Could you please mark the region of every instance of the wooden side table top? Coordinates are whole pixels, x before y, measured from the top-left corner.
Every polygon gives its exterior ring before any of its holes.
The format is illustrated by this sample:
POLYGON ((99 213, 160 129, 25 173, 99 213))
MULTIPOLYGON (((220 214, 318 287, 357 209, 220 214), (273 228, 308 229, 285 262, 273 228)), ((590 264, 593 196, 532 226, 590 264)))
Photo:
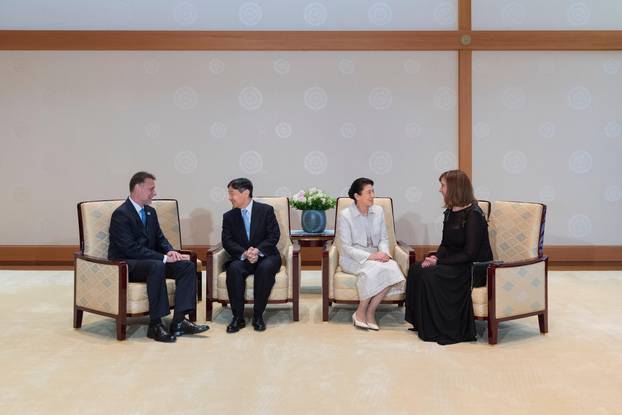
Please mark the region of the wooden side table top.
POLYGON ((326 242, 334 240, 334 230, 326 230, 321 233, 307 233, 302 230, 290 230, 290 237, 294 240, 298 241, 301 247, 323 247, 326 242))

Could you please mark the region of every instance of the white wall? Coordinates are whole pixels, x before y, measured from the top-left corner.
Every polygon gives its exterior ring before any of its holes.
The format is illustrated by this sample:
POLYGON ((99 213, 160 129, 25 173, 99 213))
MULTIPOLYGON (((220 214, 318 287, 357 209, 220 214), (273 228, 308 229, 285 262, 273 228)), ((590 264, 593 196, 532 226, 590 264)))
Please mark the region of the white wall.
POLYGON ((230 0, 205 0, 183 1, 161 0, 0 0, 0 27, 19 29, 94 29, 191 30, 352 30, 451 30, 457 28, 457 0, 394 0, 384 1, 362 0, 317 1, 305 0, 258 0, 252 1, 230 0))
POLYGON ((614 245, 622 243, 622 66, 622 52, 583 53, 515 52, 477 52, 473 59, 473 98, 474 102, 473 177, 477 185, 477 196, 482 198, 514 200, 538 200, 547 204, 546 242, 550 244, 595 244, 614 245))
MULTIPOLYGON (((160 196, 180 199, 185 244, 201 244, 218 241, 221 215, 228 207, 224 187, 229 179, 244 175, 254 180, 259 195, 288 194, 313 185, 342 196, 354 177, 374 177, 378 194, 394 197, 399 237, 413 243, 433 244, 439 241, 441 211, 436 179, 441 171, 457 167, 457 55, 453 52, 260 52, 4 52, 0 52, 0 167, 5 193, 0 224, 0 244, 76 244, 77 236, 75 204, 82 200, 125 197, 128 178, 140 168, 157 174, 160 196)), ((473 62, 474 135, 473 170, 477 195, 484 198, 543 201, 549 205, 546 240, 549 244, 620 244, 622 100, 622 53, 531 53, 475 52, 473 62)), ((0 29, 305 30, 455 30, 457 26, 457 0, 228 1, 120 0, 98 1, 0 0, 0 29)), ((622 29, 622 2, 618 0, 473 0, 473 29, 622 29)))
POLYGON ((302 188, 317 186, 335 195, 345 196, 352 179, 363 175, 375 179, 377 194, 394 196, 399 237, 415 243, 435 243, 439 237, 440 198, 437 192, 437 176, 444 170, 457 167, 457 58, 455 52, 350 53, 146 52, 1 52, 0 77, 3 81, 0 108, 1 135, 4 149, 0 154, 6 194, 0 244, 69 244, 77 242, 75 203, 82 200, 126 197, 128 177, 141 168, 157 175, 160 196, 180 199, 185 244, 218 242, 222 213, 228 208, 225 185, 233 177, 246 176, 255 182, 257 195, 291 194, 302 188))

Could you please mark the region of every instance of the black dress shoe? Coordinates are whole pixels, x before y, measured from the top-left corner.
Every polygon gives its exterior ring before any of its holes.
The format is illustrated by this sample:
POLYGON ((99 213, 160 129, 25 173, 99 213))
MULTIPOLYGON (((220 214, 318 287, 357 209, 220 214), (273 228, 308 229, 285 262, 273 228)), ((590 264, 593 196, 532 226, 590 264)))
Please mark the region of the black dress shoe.
POLYGON ((246 326, 244 318, 238 318, 234 317, 226 329, 227 333, 233 333, 238 332, 238 331, 246 326))
POLYGON ((253 317, 252 325, 253 325, 255 331, 264 331, 266 330, 266 326, 262 316, 259 316, 257 317, 253 317))
POLYGON ((198 325, 184 318, 181 322, 175 324, 171 323, 170 332, 174 335, 178 337, 187 334, 196 334, 204 332, 208 330, 210 326, 204 325, 198 325))
POLYGON ((148 328, 147 337, 159 342, 171 343, 176 341, 176 336, 169 333, 161 323, 157 323, 153 324, 150 323, 148 328))

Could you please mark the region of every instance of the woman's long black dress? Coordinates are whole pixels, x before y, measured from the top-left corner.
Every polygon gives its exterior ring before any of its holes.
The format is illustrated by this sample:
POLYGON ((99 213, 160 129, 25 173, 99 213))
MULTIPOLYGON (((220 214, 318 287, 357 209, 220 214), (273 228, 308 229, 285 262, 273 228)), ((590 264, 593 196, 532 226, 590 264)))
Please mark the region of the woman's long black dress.
MULTIPOLYGON (((411 323, 421 339, 425 341, 434 341, 443 345, 475 340, 475 328, 471 292, 472 283, 471 266, 474 261, 492 261, 492 253, 488 237, 487 222, 481 209, 475 203, 463 210, 455 212, 450 209, 445 210, 442 241, 437 252, 437 265, 423 268, 419 262, 410 267, 406 290, 406 321, 411 323)), ((473 276, 473 286, 485 286, 485 269, 479 269, 477 274, 473 276)))

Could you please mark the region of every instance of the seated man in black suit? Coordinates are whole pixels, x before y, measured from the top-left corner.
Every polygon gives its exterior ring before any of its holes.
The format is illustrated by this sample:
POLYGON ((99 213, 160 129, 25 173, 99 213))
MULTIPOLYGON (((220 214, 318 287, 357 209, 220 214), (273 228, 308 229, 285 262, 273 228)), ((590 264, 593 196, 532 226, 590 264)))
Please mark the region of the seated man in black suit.
POLYGON ((281 266, 281 258, 277 246, 280 236, 280 232, 273 207, 253 200, 253 186, 249 179, 240 178, 231 181, 228 185, 229 198, 233 208, 223 215, 222 234, 222 241, 223 247, 232 258, 226 265, 226 278, 228 294, 233 314, 233 319, 227 327, 227 333, 235 333, 245 326, 244 313, 244 304, 245 282, 247 276, 254 274, 254 312, 252 324, 256 331, 263 331, 267 328, 262 317, 275 280, 275 276, 281 266))
POLYGON ((150 322, 147 335, 157 341, 166 342, 176 342, 176 337, 185 334, 194 334, 206 331, 208 326, 195 324, 186 319, 185 315, 194 311, 196 306, 196 266, 187 257, 174 250, 161 231, 156 211, 149 205, 155 196, 155 176, 146 172, 138 172, 129 180, 130 195, 126 201, 113 212, 109 231, 110 237, 108 257, 112 260, 122 260, 128 263, 129 281, 134 282, 147 282, 150 322), (161 318, 170 313, 165 277, 176 279, 175 306, 169 333, 162 323, 161 318))

